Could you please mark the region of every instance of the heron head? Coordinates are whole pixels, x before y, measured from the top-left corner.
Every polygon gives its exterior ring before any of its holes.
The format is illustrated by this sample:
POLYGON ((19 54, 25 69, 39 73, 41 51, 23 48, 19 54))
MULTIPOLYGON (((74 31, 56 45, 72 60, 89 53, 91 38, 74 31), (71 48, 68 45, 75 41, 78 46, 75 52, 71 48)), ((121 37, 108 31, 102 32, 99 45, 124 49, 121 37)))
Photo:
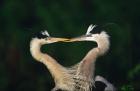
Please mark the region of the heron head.
POLYGON ((41 44, 46 44, 47 42, 47 44, 51 43, 58 42, 68 41, 70 39, 65 38, 61 38, 51 37, 47 31, 45 30, 46 31, 41 31, 41 32, 37 34, 36 38, 40 41, 41 41, 41 44))
POLYGON ((93 25, 91 24, 88 28, 86 34, 83 35, 75 38, 73 38, 70 40, 71 42, 78 41, 93 41, 96 37, 99 33, 100 35, 101 30, 102 31, 101 27, 97 26, 98 25, 93 25))

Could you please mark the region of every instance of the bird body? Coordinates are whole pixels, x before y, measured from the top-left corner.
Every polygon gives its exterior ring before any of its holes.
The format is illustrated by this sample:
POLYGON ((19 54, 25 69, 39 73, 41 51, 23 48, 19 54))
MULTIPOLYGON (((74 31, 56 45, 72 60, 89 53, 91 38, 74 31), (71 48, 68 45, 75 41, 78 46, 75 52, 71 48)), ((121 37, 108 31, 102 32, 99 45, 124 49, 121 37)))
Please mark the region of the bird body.
MULTIPOLYGON (((97 57, 103 55, 109 48, 109 38, 107 33, 105 32, 104 31, 99 34, 91 34, 90 31, 96 26, 90 26, 90 28, 88 28, 88 31, 85 36, 81 37, 74 38, 70 39, 58 38, 50 37, 44 38, 38 39, 40 38, 33 38, 31 41, 30 46, 30 50, 33 57, 38 61, 43 63, 49 70, 51 74, 54 79, 55 83, 55 87, 51 90, 53 91, 57 91, 59 89, 66 91, 92 91, 92 87, 94 84, 94 79, 95 62, 97 57), (45 44, 49 44, 51 43, 58 42, 60 41, 68 42, 85 41, 91 41, 96 42, 98 46, 90 50, 84 58, 77 64, 69 68, 65 67, 61 65, 54 59, 52 57, 45 53, 45 54, 40 51, 40 47, 45 44)), ((49 35, 49 34, 45 32, 46 33, 41 33, 44 34, 49 35)))

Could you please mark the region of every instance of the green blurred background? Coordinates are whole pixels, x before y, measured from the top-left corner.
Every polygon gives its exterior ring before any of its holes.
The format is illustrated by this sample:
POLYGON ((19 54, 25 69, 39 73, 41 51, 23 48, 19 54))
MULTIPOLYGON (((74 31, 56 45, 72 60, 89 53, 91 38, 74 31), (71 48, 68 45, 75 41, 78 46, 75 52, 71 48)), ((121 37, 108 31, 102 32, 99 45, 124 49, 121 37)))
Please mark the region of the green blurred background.
MULTIPOLYGON (((104 30, 106 30, 110 36, 111 45, 109 52, 105 55, 99 58, 96 63, 96 75, 101 75, 108 79, 112 83, 119 89, 123 91, 127 91, 140 90, 140 49, 139 51, 140 43, 140 0, 78 0, 0 0, 0 91, 50 91, 51 88, 53 88, 54 84, 53 80, 47 68, 42 64, 34 60, 31 55, 29 49, 30 41, 34 33, 39 31, 46 30, 53 36, 58 37, 65 37, 70 38, 75 37, 81 35, 85 33, 87 28, 90 24, 95 24, 99 25, 104 26, 104 30)), ((57 43, 43 46, 42 51, 47 53, 53 57, 58 60, 58 62, 65 66, 70 66, 79 62, 91 48, 96 46, 96 43, 86 42, 78 42, 76 43, 57 43)))

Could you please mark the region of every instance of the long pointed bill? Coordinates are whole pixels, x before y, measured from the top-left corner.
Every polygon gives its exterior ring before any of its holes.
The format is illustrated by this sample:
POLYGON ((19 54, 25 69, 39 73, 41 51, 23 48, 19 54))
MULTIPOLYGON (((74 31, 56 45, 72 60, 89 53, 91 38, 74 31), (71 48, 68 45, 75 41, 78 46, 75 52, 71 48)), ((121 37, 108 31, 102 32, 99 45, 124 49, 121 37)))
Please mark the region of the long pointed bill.
POLYGON ((70 39, 71 40, 67 42, 71 42, 80 41, 81 37, 76 37, 78 38, 74 38, 70 39))
POLYGON ((71 39, 63 38, 57 38, 51 37, 50 40, 56 42, 60 42, 58 41, 62 42, 69 41, 71 39))
POLYGON ((70 42, 81 41, 85 39, 86 37, 86 35, 83 35, 78 37, 72 38, 68 41, 70 42))

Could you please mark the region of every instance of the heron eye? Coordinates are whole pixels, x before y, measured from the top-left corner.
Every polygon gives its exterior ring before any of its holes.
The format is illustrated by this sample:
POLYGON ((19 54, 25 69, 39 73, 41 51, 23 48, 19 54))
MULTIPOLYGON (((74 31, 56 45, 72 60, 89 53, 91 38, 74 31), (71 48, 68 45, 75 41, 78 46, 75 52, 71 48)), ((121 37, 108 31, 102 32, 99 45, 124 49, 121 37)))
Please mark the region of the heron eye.
POLYGON ((52 38, 50 37, 45 38, 48 40, 49 40, 52 38))

